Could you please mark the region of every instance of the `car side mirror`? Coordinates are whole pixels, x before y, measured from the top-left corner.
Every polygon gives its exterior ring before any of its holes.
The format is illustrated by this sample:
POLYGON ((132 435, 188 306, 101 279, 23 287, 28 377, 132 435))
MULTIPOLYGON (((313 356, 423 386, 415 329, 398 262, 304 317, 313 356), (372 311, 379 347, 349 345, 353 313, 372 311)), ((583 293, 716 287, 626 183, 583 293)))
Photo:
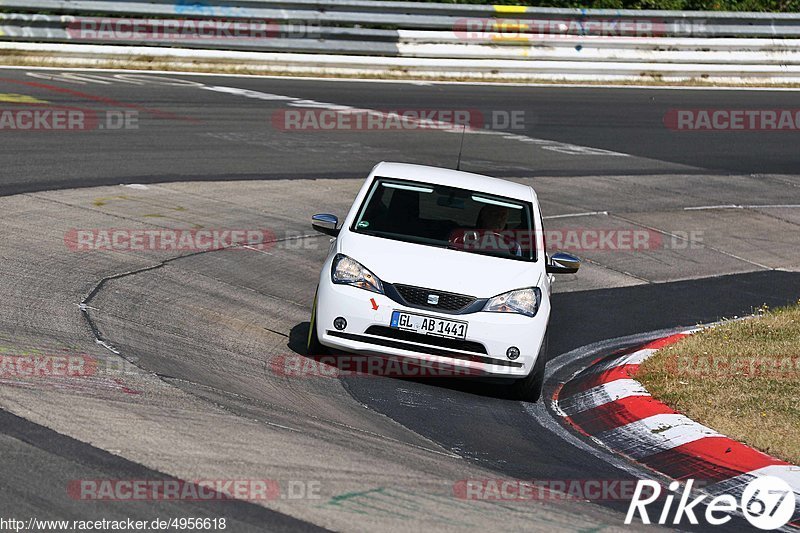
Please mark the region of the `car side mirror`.
POLYGON ((550 256, 548 263, 546 265, 546 272, 553 274, 569 274, 576 273, 579 269, 581 262, 579 258, 570 254, 562 252, 557 252, 550 256))
POLYGON ((336 237, 340 230, 338 227, 338 217, 332 214, 316 214, 312 216, 312 226, 316 231, 336 237))

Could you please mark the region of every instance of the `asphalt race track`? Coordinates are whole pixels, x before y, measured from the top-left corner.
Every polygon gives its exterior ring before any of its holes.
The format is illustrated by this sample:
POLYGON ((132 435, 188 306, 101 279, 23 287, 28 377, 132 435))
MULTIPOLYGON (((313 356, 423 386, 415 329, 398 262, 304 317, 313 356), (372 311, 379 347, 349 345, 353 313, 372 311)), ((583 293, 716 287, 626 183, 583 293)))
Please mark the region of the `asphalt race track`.
POLYGON ((154 85, 150 74, 88 79, 91 74, 75 74, 67 80, 43 70, 27 77, 24 70, 3 70, 3 91, 28 94, 56 105, 80 103, 89 108, 103 103, 139 113, 139 131, 95 131, 69 139, 43 132, 28 132, 24 151, 17 151, 13 171, 3 175, 3 194, 49 188, 153 181, 339 177, 363 176, 378 158, 453 166, 458 152, 458 135, 437 144, 426 142, 428 136, 389 132, 372 136, 360 133, 320 132, 316 135, 281 132, 269 126, 280 100, 262 100, 258 94, 240 97, 195 87, 223 87, 379 110, 476 110, 482 112, 482 123, 503 125, 506 115, 493 119, 492 113, 522 112, 522 127, 512 133, 578 146, 623 153, 633 157, 595 157, 590 164, 555 149, 530 149, 538 145, 517 141, 497 144, 473 135, 465 142, 464 169, 507 176, 554 176, 694 173, 711 174, 793 174, 800 160, 792 132, 727 132, 711 135, 702 132, 674 131, 664 126, 665 115, 674 109, 794 109, 795 91, 726 91, 654 89, 546 88, 380 83, 184 76, 168 85, 154 85), (87 137, 99 158, 86 153, 87 137), (253 109, 264 108, 264 113, 252 114, 253 109))
MULTIPOLYGON (((91 129, 0 131, 0 291, 0 354, 42 350, 86 355, 97 363, 97 372, 82 379, 27 379, 0 373, 0 517, 67 519, 225 517, 231 531, 485 529, 502 525, 521 530, 621 528, 628 500, 507 502, 468 501, 454 497, 453 486, 463 479, 632 480, 655 475, 597 448, 593 442, 560 425, 548 402, 531 405, 504 399, 500 387, 457 379, 401 379, 377 377, 296 377, 279 372, 281 359, 304 354, 310 307, 328 239, 311 231, 308 217, 315 212, 345 213, 363 178, 380 159, 454 167, 461 136, 459 129, 285 131, 286 111, 331 110, 341 106, 382 111, 468 111, 481 127, 464 135, 462 169, 531 183, 538 192, 548 228, 573 231, 646 231, 650 245, 642 249, 593 248, 575 251, 586 260, 579 274, 558 279, 551 322, 550 359, 545 398, 566 378, 598 355, 586 346, 607 341, 606 350, 628 345, 650 333, 749 314, 755 307, 787 304, 800 298, 800 156, 797 131, 674 131, 665 125, 665 115, 680 109, 795 109, 796 91, 778 91, 492 86, 1 69, 0 109, 78 109, 101 118, 91 129), (275 238, 267 248, 212 251, 79 251, 71 236, 77 228, 262 228, 275 238), (253 501, 95 501, 74 496, 75 480, 276 480, 281 495, 253 501)), ((736 518, 726 529, 748 531, 748 523, 736 518)))

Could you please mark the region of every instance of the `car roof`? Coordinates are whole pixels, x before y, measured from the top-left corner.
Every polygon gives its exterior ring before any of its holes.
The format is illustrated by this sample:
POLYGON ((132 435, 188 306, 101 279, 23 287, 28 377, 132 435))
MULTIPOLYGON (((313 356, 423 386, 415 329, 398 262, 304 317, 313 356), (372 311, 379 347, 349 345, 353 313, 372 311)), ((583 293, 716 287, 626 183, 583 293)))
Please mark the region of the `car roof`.
POLYGON ((373 169, 372 174, 376 177, 396 178, 440 185, 452 186, 475 191, 522 200, 529 201, 536 195, 530 186, 488 176, 444 168, 423 165, 388 162, 381 162, 373 169))

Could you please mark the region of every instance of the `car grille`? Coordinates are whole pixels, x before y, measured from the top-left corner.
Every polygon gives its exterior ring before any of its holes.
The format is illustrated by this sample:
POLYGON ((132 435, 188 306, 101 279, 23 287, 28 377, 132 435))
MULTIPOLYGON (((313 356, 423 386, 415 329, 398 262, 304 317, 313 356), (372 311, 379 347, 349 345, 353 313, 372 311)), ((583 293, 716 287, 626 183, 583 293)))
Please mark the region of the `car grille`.
POLYGON ((395 284, 394 287, 407 304, 414 307, 451 312, 457 312, 462 310, 477 300, 477 298, 470 296, 405 285, 395 284), (428 295, 435 295, 439 297, 438 304, 428 304, 428 295))
POLYGON ((512 368, 521 368, 524 366, 522 362, 516 361, 509 361, 484 355, 463 353, 436 346, 413 344, 400 340, 374 336, 363 335, 334 330, 328 330, 327 334, 331 336, 373 345, 383 346, 420 353, 493 365, 512 368))
POLYGON ((394 339, 451 349, 460 350, 483 354, 487 354, 485 346, 479 342, 456 339, 452 339, 416 333, 409 331, 404 331, 385 326, 373 326, 368 327, 365 333, 394 339))

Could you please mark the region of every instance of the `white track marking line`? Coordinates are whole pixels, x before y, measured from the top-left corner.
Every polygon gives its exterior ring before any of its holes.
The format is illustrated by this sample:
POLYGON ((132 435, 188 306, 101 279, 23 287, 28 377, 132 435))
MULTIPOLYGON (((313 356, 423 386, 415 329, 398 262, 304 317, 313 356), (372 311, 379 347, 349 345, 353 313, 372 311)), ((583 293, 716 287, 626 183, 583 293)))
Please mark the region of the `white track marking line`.
POLYGON ((664 86, 643 85, 568 83, 525 83, 519 82, 457 81, 449 80, 435 81, 424 79, 410 79, 406 80, 386 79, 370 79, 339 77, 293 76, 211 73, 173 70, 111 69, 106 68, 27 66, 1 65, 0 69, 17 70, 37 70, 54 71, 132 73, 208 77, 283 80, 294 80, 348 83, 409 84, 415 85, 421 83, 433 85, 451 85, 509 87, 563 88, 622 90, 673 90, 696 91, 731 91, 754 92, 799 92, 800 88, 793 87, 703 86, 662 85, 664 86))
MULTIPOLYGON (((573 379, 580 380, 587 376, 594 375, 609 371, 615 368, 627 365, 638 365, 658 350, 654 349, 642 349, 626 355, 624 355, 602 363, 598 363, 587 368, 580 375, 576 375, 573 379)), ((561 401, 567 401, 568 397, 561 401)), ((606 383, 612 383, 610 381, 606 383)))
POLYGON ((684 207, 683 209, 684 211, 703 210, 708 210, 729 209, 733 209, 739 207, 735 204, 724 204, 720 205, 712 205, 692 207, 684 207))
MULTIPOLYGON (((767 476, 777 477, 785 481, 792 487, 799 504, 800 502, 800 466, 790 465, 770 465, 754 470, 750 471, 717 483, 707 486, 706 489, 710 494, 740 493, 746 484, 756 477, 767 476)), ((800 504, 797 510, 800 511, 800 504)))
POLYGON ((637 381, 632 379, 620 379, 596 386, 563 399, 559 399, 558 402, 560 409, 567 417, 614 401, 620 399, 633 396, 650 396, 646 389, 637 381))
POLYGON ((669 450, 684 444, 708 437, 723 436, 717 432, 692 420, 684 415, 678 414, 658 414, 594 435, 599 440, 606 443, 619 452, 635 459, 641 459, 659 452, 669 450))
MULTIPOLYGON (((658 228, 629 219, 620 215, 613 215, 614 217, 627 222, 662 234, 670 237, 679 239, 683 241, 690 241, 687 237, 678 235, 658 228)), ((774 270, 772 267, 756 262, 718 248, 707 245, 705 247, 708 249, 727 256, 760 268, 766 270, 774 270)))
POLYGON ((606 216, 609 214, 608 211, 590 211, 588 212, 572 213, 556 215, 544 216, 543 219, 555 219, 575 217, 594 216, 606 216))
POLYGON ((599 363, 588 368, 586 374, 598 374, 625 365, 638 365, 658 350, 652 349, 643 349, 611 360, 603 363, 599 363))
MULTIPOLYGON (((771 476, 781 479, 789 484, 794 494, 796 505, 794 519, 797 520, 800 515, 800 466, 790 465, 769 465, 728 479, 708 486, 702 489, 712 496, 717 496, 725 494, 729 494, 734 496, 738 503, 748 483, 759 477, 771 476)), ((782 528, 783 530, 795 531, 792 529, 782 528)))
POLYGON ((735 209, 759 209, 782 208, 800 208, 800 204, 766 204, 760 205, 754 204, 750 205, 730 204, 724 204, 722 205, 710 205, 704 206, 684 207, 683 210, 686 211, 712 210, 735 209))
MULTIPOLYGON (((417 118, 399 115, 397 111, 385 111, 368 108, 362 108, 283 95, 233 87, 200 85, 199 89, 235 95, 263 101, 284 101, 288 106, 300 108, 332 111, 339 114, 349 113, 374 115, 387 119, 395 119, 397 123, 408 122, 421 127, 429 127, 433 130, 446 133, 499 136, 504 139, 517 141, 535 145, 543 149, 568 155, 591 156, 632 157, 628 154, 592 147, 572 144, 553 140, 536 138, 512 132, 478 129, 440 119, 417 118)), ((360 131, 357 127, 352 131, 360 131)))
MULTIPOLYGON (((547 139, 536 138, 516 133, 505 131, 486 130, 467 128, 465 133, 485 135, 495 135, 500 136, 505 139, 517 141, 536 145, 545 150, 552 151, 568 155, 599 155, 617 157, 632 157, 628 154, 597 148, 578 145, 547 139)), ((453 129, 445 129, 444 132, 461 134, 461 130, 453 129)))
POLYGON ((636 365, 640 364, 649 357, 657 351, 657 349, 642 349, 622 357, 615 361, 615 364, 611 368, 617 367, 625 365, 636 365))

